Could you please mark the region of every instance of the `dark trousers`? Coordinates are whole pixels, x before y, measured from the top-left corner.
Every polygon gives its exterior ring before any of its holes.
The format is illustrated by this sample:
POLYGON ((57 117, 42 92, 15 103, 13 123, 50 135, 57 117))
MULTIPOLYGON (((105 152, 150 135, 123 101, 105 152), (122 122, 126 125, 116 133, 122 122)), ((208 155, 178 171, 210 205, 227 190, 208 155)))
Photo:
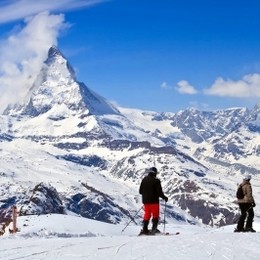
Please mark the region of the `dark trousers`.
POLYGON ((238 222, 237 227, 238 230, 240 230, 244 229, 244 224, 246 219, 246 224, 245 228, 252 228, 252 226, 254 215, 254 211, 252 205, 252 203, 239 203, 239 206, 241 211, 241 215, 238 222))

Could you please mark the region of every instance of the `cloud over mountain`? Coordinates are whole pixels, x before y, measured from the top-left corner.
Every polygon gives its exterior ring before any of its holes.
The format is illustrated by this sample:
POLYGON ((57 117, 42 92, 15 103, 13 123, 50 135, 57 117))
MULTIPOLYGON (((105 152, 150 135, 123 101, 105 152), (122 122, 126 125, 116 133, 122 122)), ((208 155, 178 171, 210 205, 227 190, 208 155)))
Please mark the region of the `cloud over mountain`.
POLYGON ((32 17, 25 19, 25 25, 23 28, 15 30, 8 38, 0 43, 0 87, 1 93, 0 102, 1 104, 0 111, 3 111, 7 104, 14 103, 22 100, 30 87, 34 81, 42 66, 43 62, 47 57, 48 50, 50 46, 57 44, 57 39, 61 31, 68 26, 65 22, 63 15, 53 15, 46 12, 44 12, 32 17))
POLYGON ((195 88, 186 81, 184 80, 182 80, 177 83, 177 87, 176 88, 179 93, 184 94, 194 95, 195 94, 198 92, 195 88))
POLYGON ((216 79, 212 86, 209 88, 204 90, 205 95, 212 95, 226 97, 245 98, 249 98, 256 97, 260 98, 260 74, 254 73, 256 74, 251 74, 243 76, 244 77, 240 80, 235 81, 230 79, 225 80, 221 77, 216 79))
POLYGON ((1 1, 5 3, 0 3, 0 24, 16 20, 23 19, 30 16, 36 15, 42 12, 49 11, 55 12, 60 11, 83 8, 89 7, 99 3, 104 2, 104 0, 61 0, 57 1, 47 0, 14 0, 12 1, 1 1))

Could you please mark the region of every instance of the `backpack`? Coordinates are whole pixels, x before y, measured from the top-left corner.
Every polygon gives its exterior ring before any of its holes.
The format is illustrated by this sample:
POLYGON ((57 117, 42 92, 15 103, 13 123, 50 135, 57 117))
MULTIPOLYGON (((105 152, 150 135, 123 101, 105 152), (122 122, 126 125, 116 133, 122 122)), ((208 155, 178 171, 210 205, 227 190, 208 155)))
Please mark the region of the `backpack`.
POLYGON ((243 199, 244 197, 243 188, 242 190, 242 185, 238 185, 240 186, 238 187, 236 195, 237 199, 243 199))

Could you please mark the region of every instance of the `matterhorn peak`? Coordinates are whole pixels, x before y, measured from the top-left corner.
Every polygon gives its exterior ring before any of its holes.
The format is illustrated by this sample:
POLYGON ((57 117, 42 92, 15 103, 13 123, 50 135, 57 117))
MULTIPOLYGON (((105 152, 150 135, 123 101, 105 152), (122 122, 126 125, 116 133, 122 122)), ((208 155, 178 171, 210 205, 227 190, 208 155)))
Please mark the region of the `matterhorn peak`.
POLYGON ((57 56, 62 56, 63 58, 63 55, 57 47, 58 46, 52 45, 52 48, 51 46, 48 52, 48 58, 51 58, 57 56))
POLYGON ((110 114, 117 114, 119 113, 117 109, 102 97, 92 91, 83 83, 77 81, 74 70, 65 57, 56 46, 51 46, 48 52, 48 57, 44 63, 41 70, 32 86, 28 91, 27 103, 23 105, 17 105, 8 108, 5 112, 5 114, 20 115, 28 115, 31 117, 35 117, 41 114, 52 111, 62 106, 62 107, 66 106, 68 111, 73 113, 82 112, 95 115, 110 114))
POLYGON ((74 70, 66 58, 61 52, 55 45, 53 45, 49 48, 48 52, 48 56, 45 62, 44 63, 49 67, 57 67, 62 68, 63 73, 64 72, 66 71, 70 74, 69 76, 73 78, 76 81, 75 71, 74 70))

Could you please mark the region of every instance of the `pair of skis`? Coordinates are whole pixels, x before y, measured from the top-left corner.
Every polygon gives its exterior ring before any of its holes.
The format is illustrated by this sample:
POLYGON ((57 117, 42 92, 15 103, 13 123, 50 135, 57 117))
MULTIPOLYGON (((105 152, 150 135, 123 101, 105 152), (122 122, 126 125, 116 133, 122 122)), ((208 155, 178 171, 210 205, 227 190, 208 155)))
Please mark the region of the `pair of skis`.
POLYGON ((151 231, 146 234, 142 233, 142 231, 141 231, 138 236, 167 236, 178 235, 181 233, 179 232, 172 233, 166 232, 160 232, 152 233, 151 231))

